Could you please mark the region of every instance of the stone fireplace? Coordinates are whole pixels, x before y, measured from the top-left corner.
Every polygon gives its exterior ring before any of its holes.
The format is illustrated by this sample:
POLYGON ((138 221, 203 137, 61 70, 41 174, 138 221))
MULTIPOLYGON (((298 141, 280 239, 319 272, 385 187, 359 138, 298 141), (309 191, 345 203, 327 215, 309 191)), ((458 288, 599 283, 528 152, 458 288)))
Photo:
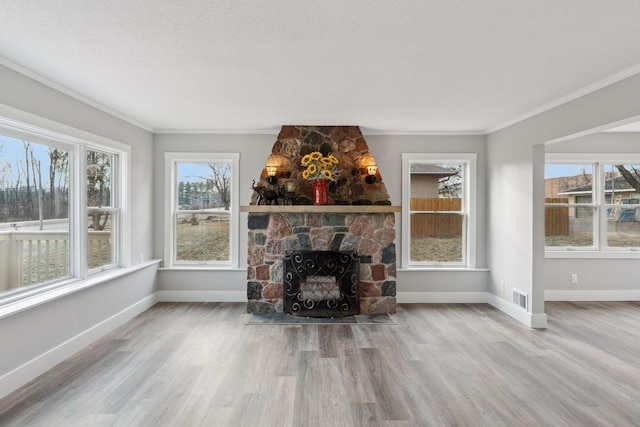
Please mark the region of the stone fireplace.
MULTIPOLYGON (((318 252, 349 255, 354 261, 352 266, 357 272, 356 295, 352 295, 343 287, 344 279, 332 274, 303 274, 313 279, 303 279, 302 292, 295 297, 309 306, 321 307, 318 312, 303 310, 299 315, 326 317, 340 314, 326 309, 339 301, 350 302, 349 314, 369 314, 394 313, 396 302, 396 272, 395 213, 400 211, 400 207, 392 206, 379 170, 373 176, 367 166, 377 164, 357 126, 284 126, 264 166, 276 167, 277 173, 270 178, 265 167, 254 187, 271 192, 269 198, 261 198, 256 191, 249 206, 244 206, 240 209, 248 214, 247 292, 249 313, 285 312, 285 281, 285 264, 293 254, 318 252), (339 160, 329 190, 329 205, 313 206, 311 183, 302 178, 301 157, 318 150, 325 156, 331 155, 339 160)), ((298 280, 294 286, 301 287, 298 280)))

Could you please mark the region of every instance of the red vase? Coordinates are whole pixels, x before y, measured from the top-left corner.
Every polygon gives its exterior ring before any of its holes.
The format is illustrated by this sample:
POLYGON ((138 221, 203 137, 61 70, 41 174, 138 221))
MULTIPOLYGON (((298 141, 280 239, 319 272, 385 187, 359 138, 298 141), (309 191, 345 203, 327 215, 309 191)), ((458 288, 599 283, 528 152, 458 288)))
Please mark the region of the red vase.
POLYGON ((328 202, 328 189, 326 180, 318 179, 313 182, 314 198, 314 205, 326 205, 328 202))

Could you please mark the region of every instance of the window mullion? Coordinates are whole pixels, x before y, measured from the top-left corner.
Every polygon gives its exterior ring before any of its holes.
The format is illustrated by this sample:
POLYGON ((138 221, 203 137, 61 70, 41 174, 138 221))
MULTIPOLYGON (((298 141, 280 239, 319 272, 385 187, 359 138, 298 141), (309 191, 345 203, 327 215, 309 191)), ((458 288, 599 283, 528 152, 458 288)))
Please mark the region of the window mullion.
POLYGON ((462 211, 448 211, 442 210, 440 211, 409 211, 410 214, 431 214, 452 215, 462 215, 460 216, 466 215, 466 212, 462 211))
POLYGON ((597 249, 601 252, 608 245, 607 240, 608 218, 607 208, 605 208, 606 202, 606 175, 604 169, 604 164, 600 162, 595 163, 593 168, 595 176, 593 182, 597 184, 593 186, 595 193, 593 199, 597 201, 598 205, 595 209, 595 214, 597 214, 597 223, 595 224, 596 228, 594 235, 598 239, 594 243, 597 249))
POLYGON ((85 178, 87 163, 87 147, 83 145, 74 150, 76 156, 73 169, 73 176, 71 181, 74 185, 74 189, 73 193, 75 197, 72 210, 70 214, 72 227, 71 231, 72 235, 70 239, 70 249, 73 254, 72 259, 72 267, 75 277, 84 278, 88 275, 88 267, 86 262, 88 249, 88 237, 85 231, 88 229, 88 216, 86 212, 87 199, 86 178, 85 178), (81 217, 77 218, 78 214, 81 217))

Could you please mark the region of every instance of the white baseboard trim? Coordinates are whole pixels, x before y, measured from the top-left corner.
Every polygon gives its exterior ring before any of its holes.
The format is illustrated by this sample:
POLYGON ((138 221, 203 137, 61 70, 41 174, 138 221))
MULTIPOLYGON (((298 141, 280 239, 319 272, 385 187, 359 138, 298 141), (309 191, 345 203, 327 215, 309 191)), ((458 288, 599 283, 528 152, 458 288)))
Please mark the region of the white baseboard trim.
POLYGON ((546 314, 532 314, 522 309, 509 301, 492 294, 488 293, 488 303, 494 307, 527 326, 531 328, 540 329, 546 328, 547 322, 547 318, 546 314))
POLYGON ((151 307, 157 303, 157 295, 153 294, 121 311, 39 356, 0 377, 0 398, 2 398, 45 372, 115 329, 151 307))
POLYGON ((396 301, 399 303, 487 303, 488 301, 486 292, 398 292, 396 296, 396 301))
POLYGON ((531 320, 530 327, 534 329, 546 329, 547 327, 547 315, 545 314, 531 314, 531 320))
POLYGON ((640 301, 640 290, 545 290, 545 301, 640 301))
POLYGON ((541 329, 546 328, 547 317, 546 314, 532 314, 523 310, 514 304, 497 296, 487 292, 397 292, 397 303, 487 303, 527 326, 531 328, 541 329))
POLYGON ((156 293, 159 302, 247 302, 247 291, 159 291, 156 293))

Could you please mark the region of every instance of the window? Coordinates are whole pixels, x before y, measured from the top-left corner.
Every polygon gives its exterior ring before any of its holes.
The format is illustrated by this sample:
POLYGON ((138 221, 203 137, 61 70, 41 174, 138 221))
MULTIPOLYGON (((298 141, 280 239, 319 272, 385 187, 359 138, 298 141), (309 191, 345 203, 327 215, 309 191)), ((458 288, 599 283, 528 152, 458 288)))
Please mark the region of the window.
POLYGON ((640 250, 640 190, 640 159, 633 159, 627 155, 547 154, 545 168, 545 243, 548 254, 579 251, 584 252, 634 252, 640 250))
POLYGON ((403 268, 430 267, 460 267, 475 268, 475 174, 476 154, 414 154, 404 153, 403 158, 403 257, 402 262, 403 268))
POLYGON ((119 215, 117 192, 117 188, 114 184, 114 175, 118 162, 117 154, 100 151, 92 148, 87 150, 86 177, 88 230, 87 237, 87 263, 90 271, 101 270, 114 265, 118 262, 117 244, 118 238, 117 234, 119 215))
POLYGON ((126 160, 126 152, 120 144, 110 141, 105 145, 100 145, 0 117, 0 304, 8 302, 44 290, 120 265, 119 248, 124 243, 122 227, 118 225, 124 201, 118 187, 124 186, 123 165, 126 160), (82 203, 86 198, 86 208, 82 203))
POLYGON ((169 196, 165 216, 166 231, 165 248, 165 267, 224 268, 238 268, 237 244, 239 203, 237 187, 239 166, 239 154, 235 153, 165 153, 166 188, 169 196))

